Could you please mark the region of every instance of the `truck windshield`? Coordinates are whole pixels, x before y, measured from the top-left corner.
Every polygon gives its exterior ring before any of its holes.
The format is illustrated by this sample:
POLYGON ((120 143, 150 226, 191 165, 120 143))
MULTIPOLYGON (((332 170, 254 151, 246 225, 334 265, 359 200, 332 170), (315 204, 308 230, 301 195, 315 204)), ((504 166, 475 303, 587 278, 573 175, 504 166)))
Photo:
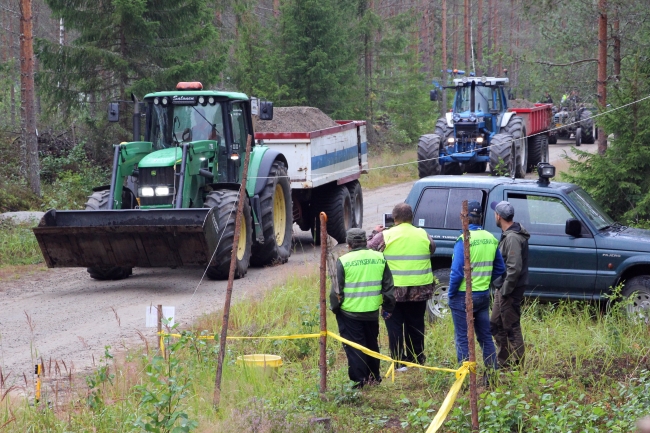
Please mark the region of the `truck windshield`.
POLYGON ((152 105, 152 117, 150 135, 154 149, 159 150, 172 146, 176 143, 203 140, 213 140, 220 141, 223 129, 223 121, 221 104, 214 105, 180 105, 176 106, 172 105, 165 106, 159 105, 152 105))
POLYGON ((568 195, 578 207, 587 217, 596 228, 599 231, 616 223, 593 199, 589 194, 582 189, 577 189, 570 192, 568 195))
POLYGON ((471 86, 457 87, 457 91, 454 112, 460 113, 467 111, 479 111, 486 112, 491 109, 492 101, 492 89, 478 84, 475 88, 475 108, 472 110, 471 103, 471 86))

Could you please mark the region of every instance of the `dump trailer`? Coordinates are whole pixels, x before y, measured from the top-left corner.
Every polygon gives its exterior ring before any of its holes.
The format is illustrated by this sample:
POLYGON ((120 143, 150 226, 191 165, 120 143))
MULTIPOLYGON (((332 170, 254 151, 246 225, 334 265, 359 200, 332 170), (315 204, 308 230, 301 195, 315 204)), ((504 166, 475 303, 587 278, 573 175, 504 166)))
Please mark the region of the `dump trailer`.
POLYGON ((553 115, 551 104, 535 103, 533 107, 527 108, 509 108, 509 111, 513 112, 522 119, 527 134, 526 143, 526 165, 528 168, 527 172, 531 172, 532 168, 537 166, 540 162, 548 163, 548 147, 550 140, 549 132, 552 126, 553 115))
MULTIPOLYGON (((133 267, 172 267, 198 265, 207 267, 207 277, 224 280, 228 275, 232 248, 237 250, 236 277, 244 277, 250 264, 259 266, 286 262, 291 254, 292 220, 291 187, 287 173, 290 164, 283 153, 258 142, 253 143, 243 206, 239 243, 233 245, 238 200, 248 135, 254 136, 250 99, 243 93, 205 90, 199 82, 182 82, 174 90, 147 94, 141 103, 134 98, 133 141, 114 145, 111 184, 95 187, 84 210, 70 211, 48 210, 34 232, 48 267, 86 267, 91 277, 100 280, 122 279, 131 275, 133 267), (145 126, 141 135, 140 128, 142 116, 145 126)), ((264 102, 259 105, 259 119, 272 119, 273 103, 264 102)), ((110 104, 108 120, 119 121, 119 105, 110 104)))
POLYGON ((363 196, 359 179, 368 169, 368 149, 366 135, 366 121, 339 120, 331 122, 335 125, 323 129, 304 132, 283 131, 279 132, 257 132, 255 136, 259 143, 287 157, 291 162, 288 172, 291 182, 293 210, 293 219, 302 230, 311 230, 316 244, 320 241, 320 231, 319 214, 324 211, 328 216, 328 233, 340 243, 345 242, 346 230, 355 227, 361 228, 363 224, 363 196))
MULTIPOLYGON (((460 79, 453 79, 455 94, 452 110, 438 120, 433 133, 421 136, 417 147, 419 177, 443 174, 481 173, 485 172, 489 162, 491 174, 513 174, 517 177, 523 177, 535 167, 536 159, 548 160, 548 146, 543 146, 540 140, 530 142, 527 138, 531 132, 523 118, 518 111, 509 110, 505 87, 509 82, 508 78, 492 77, 464 77, 460 79), (530 161, 527 155, 535 155, 530 161)), ((433 89, 430 93, 431 100, 438 100, 438 91, 433 89)))

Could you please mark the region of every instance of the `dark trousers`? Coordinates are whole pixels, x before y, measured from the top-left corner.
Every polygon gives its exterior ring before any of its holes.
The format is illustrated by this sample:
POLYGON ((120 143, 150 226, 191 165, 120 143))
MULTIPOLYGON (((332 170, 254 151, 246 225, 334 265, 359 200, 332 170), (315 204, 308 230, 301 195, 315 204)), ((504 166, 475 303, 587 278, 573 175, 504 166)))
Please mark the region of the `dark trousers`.
POLYGON ((499 365, 503 367, 519 365, 524 358, 525 348, 520 322, 521 312, 521 304, 526 286, 523 286, 515 289, 512 293, 507 296, 502 296, 500 291, 496 291, 490 323, 491 334, 494 336, 497 347, 497 358, 499 365))
MULTIPOLYGON (((497 369, 497 364, 496 353, 490 330, 490 320, 489 311, 490 297, 489 293, 483 292, 473 292, 472 294, 475 336, 483 352, 483 360, 486 367, 497 369)), ((459 292, 457 295, 449 299, 449 306, 451 310, 454 327, 457 356, 458 363, 469 360, 469 347, 467 333, 467 324, 465 302, 465 292, 459 292)))
POLYGON ((388 333, 391 357, 396 360, 406 361, 415 363, 424 364, 426 358, 424 354, 425 311, 427 300, 419 301, 397 302, 390 318, 385 321, 388 333))
MULTIPOLYGON (((341 337, 363 346, 375 352, 379 352, 378 340, 379 330, 379 324, 378 320, 368 321, 358 320, 345 316, 344 312, 339 312, 336 316, 341 337)), ((380 367, 380 360, 369 356, 356 349, 344 344, 343 346, 348 360, 348 369, 349 379, 361 386, 370 383, 376 383, 381 382, 380 367)))

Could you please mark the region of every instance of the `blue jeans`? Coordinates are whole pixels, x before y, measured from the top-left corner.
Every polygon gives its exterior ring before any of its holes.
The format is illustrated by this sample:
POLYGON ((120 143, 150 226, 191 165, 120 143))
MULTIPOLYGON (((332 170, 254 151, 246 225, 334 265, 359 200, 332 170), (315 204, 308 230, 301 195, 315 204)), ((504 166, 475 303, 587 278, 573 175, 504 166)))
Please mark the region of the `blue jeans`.
MULTIPOLYGON (((490 298, 489 291, 472 293, 473 303, 474 323, 475 335, 482 350, 484 363, 486 367, 497 369, 497 360, 495 348, 490 330, 489 313, 490 298)), ((449 300, 449 306, 451 310, 454 327, 457 358, 459 363, 469 360, 469 352, 467 334, 467 324, 465 306, 465 292, 458 292, 458 294, 449 300)))

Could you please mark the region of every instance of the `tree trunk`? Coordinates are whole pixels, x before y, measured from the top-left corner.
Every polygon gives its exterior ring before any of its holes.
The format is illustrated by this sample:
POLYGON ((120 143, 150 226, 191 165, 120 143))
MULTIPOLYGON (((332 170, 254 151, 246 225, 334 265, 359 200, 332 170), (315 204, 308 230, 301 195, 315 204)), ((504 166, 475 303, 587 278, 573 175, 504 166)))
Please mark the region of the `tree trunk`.
POLYGON ((621 67, 621 49, 620 26, 619 11, 619 7, 617 4, 615 7, 615 13, 613 25, 614 51, 614 59, 613 72, 616 77, 616 79, 620 79, 621 67))
MULTIPOLYGON (((16 123, 16 106, 15 89, 16 85, 15 78, 15 69, 12 69, 10 73, 11 75, 10 101, 11 109, 10 118, 12 127, 15 127, 16 123)), ((13 34, 14 34, 13 19, 12 15, 8 13, 9 31, 9 48, 8 50, 10 58, 15 58, 15 50, 13 34)))
POLYGON ((273 0, 273 13, 275 18, 278 18, 280 14, 280 0, 273 0))
POLYGON ((483 75, 483 67, 482 63, 483 59, 483 0, 478 0, 477 21, 477 46, 476 53, 478 68, 476 72, 477 76, 483 75))
POLYGON ((487 34, 488 40, 487 45, 489 56, 488 66, 487 64, 488 75, 494 76, 493 65, 493 58, 494 54, 493 45, 493 18, 494 0, 488 0, 487 23, 487 34))
POLYGON ((447 84, 447 15, 447 0, 442 0, 442 13, 441 38, 442 76, 441 85, 443 86, 442 93, 442 100, 440 105, 441 111, 441 115, 444 116, 446 112, 447 108, 447 90, 445 87, 447 84))
POLYGON ((452 7, 453 22, 452 37, 452 69, 457 70, 458 68, 458 51, 459 39, 458 30, 459 32, 458 23, 458 0, 451 0, 453 4, 452 7))
POLYGON ((41 192, 40 183, 40 171, 38 155, 38 145, 36 132, 36 128, 34 88, 34 54, 33 50, 32 7, 31 0, 21 0, 20 4, 21 20, 21 34, 20 38, 21 54, 20 58, 21 70, 21 130, 26 153, 27 177, 30 187, 33 193, 40 196, 41 192))
POLYGON ((469 77, 469 72, 472 70, 471 65, 471 52, 470 29, 470 0, 464 0, 464 41, 465 49, 464 47, 465 65, 466 73, 469 77))
MULTIPOLYGON (((607 87, 606 89, 607 80, 607 0, 599 0, 598 3, 598 86, 598 95, 600 107, 603 108, 606 106, 607 96, 607 87)), ((607 148, 607 137, 603 127, 598 127, 598 153, 603 156, 607 148)))

